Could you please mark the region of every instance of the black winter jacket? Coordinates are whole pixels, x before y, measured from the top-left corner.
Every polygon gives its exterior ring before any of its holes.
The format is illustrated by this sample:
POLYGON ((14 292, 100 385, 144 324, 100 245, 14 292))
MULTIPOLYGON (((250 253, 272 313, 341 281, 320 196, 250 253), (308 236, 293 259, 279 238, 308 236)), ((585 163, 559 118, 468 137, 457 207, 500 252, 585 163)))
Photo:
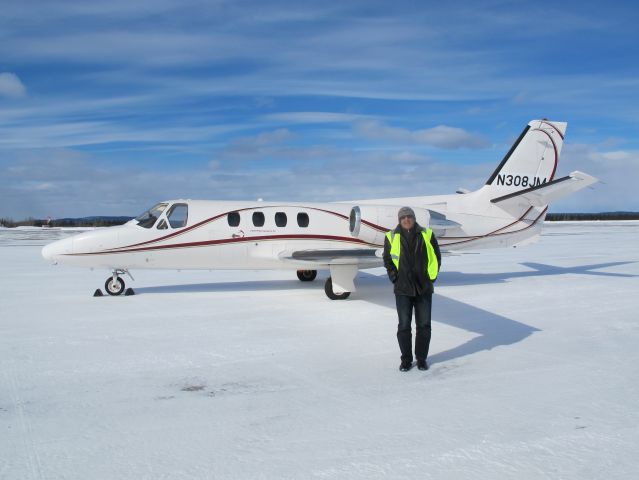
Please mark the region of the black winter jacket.
MULTIPOLYGON (((400 235, 401 251, 398 271, 391 258, 390 251, 391 246, 387 237, 385 240, 383 257, 389 278, 394 285, 394 293, 397 295, 416 296, 434 292, 433 285, 427 273, 427 252, 425 243, 421 234, 422 227, 416 224, 411 231, 403 230, 399 224, 393 232, 400 235)), ((430 240, 436 255, 438 263, 441 270, 441 255, 437 240, 433 234, 430 240)))

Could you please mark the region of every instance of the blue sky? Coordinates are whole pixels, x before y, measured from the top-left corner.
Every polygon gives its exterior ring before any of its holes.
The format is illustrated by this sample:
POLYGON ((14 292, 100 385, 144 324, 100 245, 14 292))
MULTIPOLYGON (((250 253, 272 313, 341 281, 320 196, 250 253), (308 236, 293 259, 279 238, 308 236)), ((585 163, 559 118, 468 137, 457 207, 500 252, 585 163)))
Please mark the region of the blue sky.
POLYGON ((633 2, 514 2, 344 1, 340 2, 140 0, 100 2, 2 1, 0 34, 0 217, 110 215, 135 215, 159 200, 173 198, 335 201, 356 198, 453 193, 457 187, 480 188, 529 120, 544 117, 569 123, 558 174, 581 170, 599 177, 604 182, 552 205, 551 211, 639 210, 639 197, 635 194, 639 165, 639 8, 633 2))

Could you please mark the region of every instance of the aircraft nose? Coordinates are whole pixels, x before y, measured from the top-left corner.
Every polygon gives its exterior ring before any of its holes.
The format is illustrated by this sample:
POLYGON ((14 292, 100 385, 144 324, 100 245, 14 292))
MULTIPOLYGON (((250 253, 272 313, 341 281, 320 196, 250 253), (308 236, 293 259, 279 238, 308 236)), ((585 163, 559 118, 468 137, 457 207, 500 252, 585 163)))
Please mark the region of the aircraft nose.
POLYGON ((61 255, 69 254, 73 253, 73 238, 65 238, 49 244, 43 247, 41 253, 43 257, 47 260, 53 261, 57 261, 61 255))

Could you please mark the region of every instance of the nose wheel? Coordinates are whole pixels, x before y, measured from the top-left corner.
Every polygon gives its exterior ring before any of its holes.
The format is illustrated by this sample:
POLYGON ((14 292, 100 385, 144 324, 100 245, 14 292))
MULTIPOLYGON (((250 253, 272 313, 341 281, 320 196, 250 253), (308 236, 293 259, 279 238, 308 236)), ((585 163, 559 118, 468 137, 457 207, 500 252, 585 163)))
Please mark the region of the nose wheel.
POLYGON ((107 278, 105 285, 105 289, 108 294, 112 296, 118 296, 124 293, 126 296, 135 294, 131 288, 125 290, 125 284, 124 280, 119 276, 125 274, 130 276, 133 281, 133 278, 128 270, 120 269, 114 269, 111 277, 107 278))
POLYGON ((125 288, 125 283, 116 273, 111 277, 107 278, 105 285, 105 290, 109 295, 116 296, 120 295, 124 292, 125 288))

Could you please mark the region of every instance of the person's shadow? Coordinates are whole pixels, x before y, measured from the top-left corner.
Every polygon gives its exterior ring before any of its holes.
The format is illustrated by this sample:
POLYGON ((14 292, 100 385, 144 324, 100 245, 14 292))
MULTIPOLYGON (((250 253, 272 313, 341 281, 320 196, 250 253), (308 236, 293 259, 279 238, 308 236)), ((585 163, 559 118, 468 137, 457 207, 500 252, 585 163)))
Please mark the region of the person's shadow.
MULTIPOLYGON (((512 345, 521 341, 540 330, 536 328, 491 312, 447 297, 436 293, 433 297, 433 304, 432 319, 433 323, 443 323, 450 326, 478 334, 479 335, 460 345, 444 351, 435 353, 429 356, 429 363, 435 364, 470 355, 502 346, 512 345)), ((384 275, 378 276, 363 272, 358 277, 358 297, 365 301, 371 302, 390 309, 395 310, 395 299, 390 284, 384 275)))

